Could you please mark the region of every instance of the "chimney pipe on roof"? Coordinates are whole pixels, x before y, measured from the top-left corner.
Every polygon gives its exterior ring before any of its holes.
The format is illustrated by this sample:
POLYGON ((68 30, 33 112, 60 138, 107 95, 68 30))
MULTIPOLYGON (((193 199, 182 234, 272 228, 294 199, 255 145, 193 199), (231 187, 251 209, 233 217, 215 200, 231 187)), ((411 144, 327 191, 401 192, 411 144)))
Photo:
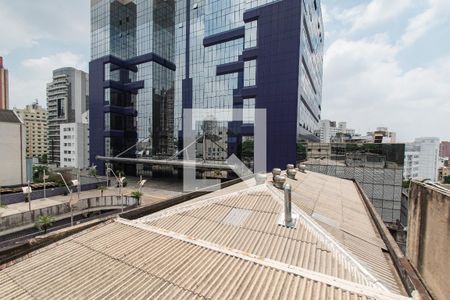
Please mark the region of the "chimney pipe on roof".
POLYGON ((291 169, 287 169, 286 173, 288 178, 290 179, 294 179, 294 181, 296 176, 297 170, 293 168, 291 169))
POLYGON ((282 175, 276 175, 274 179, 274 183, 275 187, 280 188, 278 189, 283 189, 284 185, 286 181, 286 177, 282 175))
POLYGON ((273 177, 273 181, 275 182, 275 178, 277 175, 281 175, 281 169, 277 168, 273 168, 272 173, 273 177))
POLYGON ((261 173, 258 173, 256 174, 255 175, 256 184, 258 185, 263 184, 266 182, 267 176, 266 174, 261 173))
POLYGON ((293 227, 294 223, 292 215, 291 198, 291 186, 288 184, 287 183, 284 187, 284 216, 285 226, 288 227, 293 227))
POLYGON ((305 173, 306 173, 306 165, 304 164, 299 164, 298 168, 300 172, 305 173))

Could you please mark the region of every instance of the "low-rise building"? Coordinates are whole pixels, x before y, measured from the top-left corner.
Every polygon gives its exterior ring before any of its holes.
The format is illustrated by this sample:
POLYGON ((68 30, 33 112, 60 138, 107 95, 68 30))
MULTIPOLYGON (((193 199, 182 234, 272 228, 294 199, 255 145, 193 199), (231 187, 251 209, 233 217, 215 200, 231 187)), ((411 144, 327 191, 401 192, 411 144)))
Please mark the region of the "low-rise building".
POLYGON ((39 105, 37 101, 32 104, 27 106, 23 109, 14 108, 14 110, 22 120, 24 122, 26 129, 26 151, 27 157, 31 158, 42 157, 43 155, 47 155, 48 148, 47 139, 48 132, 47 115, 47 110, 39 105))
POLYGON ((396 143, 396 133, 394 132, 389 131, 387 127, 377 127, 375 131, 371 132, 368 132, 367 135, 372 137, 373 141, 371 142, 376 143, 396 143))
POLYGON ((439 168, 438 173, 438 181, 442 183, 449 184, 450 184, 450 167, 448 166, 443 166, 439 168))
POLYGON ((0 110, 0 135, 1 139, 0 146, 0 186, 7 186, 22 185, 26 183, 26 153, 25 130, 25 126, 23 122, 13 110, 0 110))

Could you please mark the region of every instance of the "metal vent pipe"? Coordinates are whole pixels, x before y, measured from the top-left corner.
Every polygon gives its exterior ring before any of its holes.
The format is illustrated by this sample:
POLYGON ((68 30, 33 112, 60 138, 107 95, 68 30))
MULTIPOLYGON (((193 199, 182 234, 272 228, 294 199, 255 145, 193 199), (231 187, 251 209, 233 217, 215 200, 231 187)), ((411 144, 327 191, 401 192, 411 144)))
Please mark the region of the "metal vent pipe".
POLYGON ((275 181, 275 177, 278 175, 281 175, 281 169, 279 168, 273 168, 272 173, 273 177, 273 181, 275 181))
POLYGON ((293 225, 292 211, 291 200, 291 186, 288 184, 287 183, 284 187, 284 212, 285 222, 285 226, 290 227, 294 226, 293 225))
POLYGON ((298 168, 300 172, 305 173, 306 173, 306 165, 304 164, 299 164, 298 168))
POLYGON ((282 175, 276 175, 274 179, 274 183, 275 187, 280 188, 278 189, 283 189, 284 185, 286 181, 286 177, 282 175))
POLYGON ((293 168, 291 169, 287 169, 286 173, 288 178, 291 179, 295 179, 297 171, 297 170, 293 168))
POLYGON ((267 179, 267 175, 266 174, 258 173, 256 175, 255 173, 255 178, 257 186, 258 185, 263 184, 265 183, 267 179))

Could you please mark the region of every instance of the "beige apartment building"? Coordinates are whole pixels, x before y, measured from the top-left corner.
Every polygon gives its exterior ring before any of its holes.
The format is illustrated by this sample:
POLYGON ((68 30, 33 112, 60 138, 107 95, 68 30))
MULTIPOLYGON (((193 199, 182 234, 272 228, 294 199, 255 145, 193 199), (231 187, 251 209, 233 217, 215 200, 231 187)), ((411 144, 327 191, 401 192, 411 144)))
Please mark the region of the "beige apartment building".
POLYGON ((24 122, 26 129, 26 153, 27 157, 38 157, 47 154, 48 148, 48 142, 47 133, 48 129, 47 120, 47 110, 39 105, 37 101, 30 105, 27 105, 24 109, 20 109, 14 108, 14 110, 24 122))

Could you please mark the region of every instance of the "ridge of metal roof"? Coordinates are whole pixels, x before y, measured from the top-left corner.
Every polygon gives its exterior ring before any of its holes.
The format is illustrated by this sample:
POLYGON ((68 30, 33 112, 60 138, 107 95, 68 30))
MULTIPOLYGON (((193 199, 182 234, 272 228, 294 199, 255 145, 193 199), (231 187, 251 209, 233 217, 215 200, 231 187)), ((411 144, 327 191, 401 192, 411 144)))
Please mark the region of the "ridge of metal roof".
MULTIPOLYGON (((175 217, 177 215, 182 215, 190 211, 200 209, 204 207, 222 202, 235 197, 243 197, 241 195, 259 192, 269 192, 281 208, 283 207, 283 195, 282 191, 276 188, 268 181, 260 185, 254 185, 254 178, 240 184, 240 188, 233 192, 229 193, 224 193, 224 191, 218 191, 216 196, 213 194, 205 196, 200 200, 192 200, 188 202, 155 214, 144 217, 133 221, 134 224, 149 224, 165 218, 175 217)), ((355 272, 360 276, 370 285, 378 288, 384 291, 390 290, 367 268, 343 245, 309 215, 293 203, 293 212, 301 216, 299 221, 312 233, 316 236, 318 240, 330 247, 338 260, 343 262, 346 268, 351 272, 355 272)))

